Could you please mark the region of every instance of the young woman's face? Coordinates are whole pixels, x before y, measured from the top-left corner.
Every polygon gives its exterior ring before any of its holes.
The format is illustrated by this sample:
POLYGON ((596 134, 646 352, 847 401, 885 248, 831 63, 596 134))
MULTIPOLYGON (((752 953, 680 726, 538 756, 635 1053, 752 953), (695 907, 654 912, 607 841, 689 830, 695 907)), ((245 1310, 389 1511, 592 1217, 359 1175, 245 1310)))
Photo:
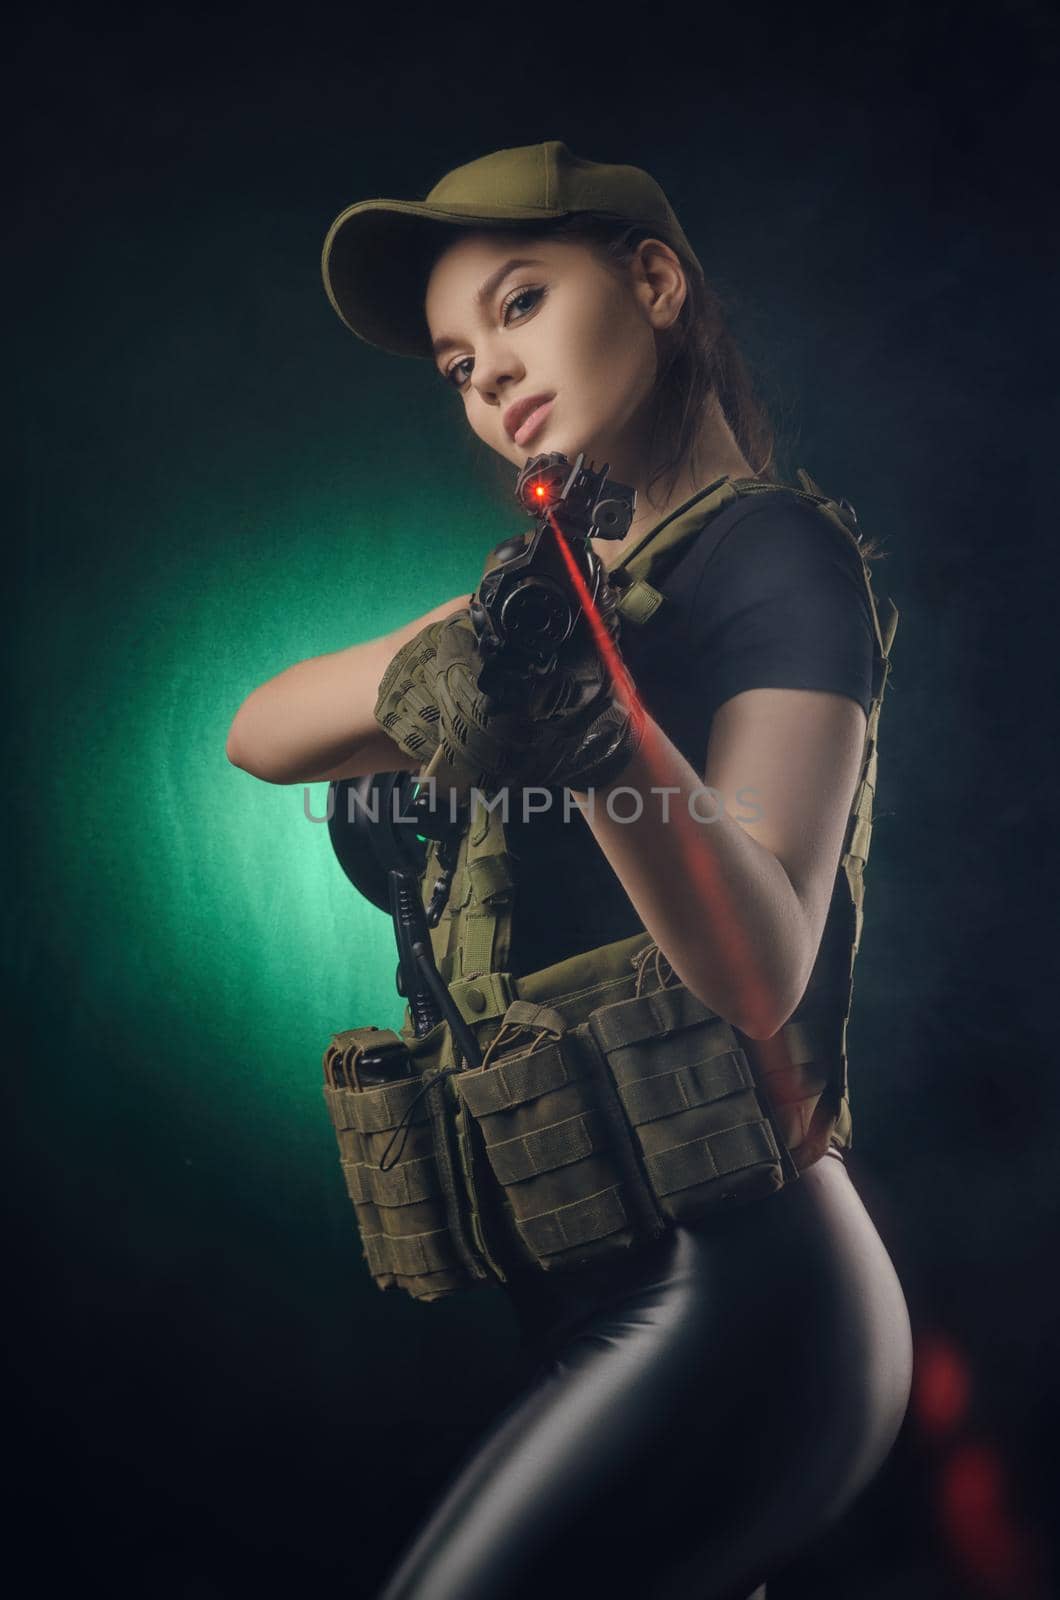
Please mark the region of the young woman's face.
POLYGON ((461 236, 434 262, 424 305, 439 374, 461 395, 470 427, 485 443, 519 469, 537 453, 559 450, 572 459, 581 450, 599 466, 610 461, 614 476, 632 481, 640 464, 646 402, 652 394, 657 370, 656 329, 674 321, 684 297, 684 280, 676 257, 663 245, 673 264, 673 282, 635 265, 624 283, 583 244, 484 232, 461 236))

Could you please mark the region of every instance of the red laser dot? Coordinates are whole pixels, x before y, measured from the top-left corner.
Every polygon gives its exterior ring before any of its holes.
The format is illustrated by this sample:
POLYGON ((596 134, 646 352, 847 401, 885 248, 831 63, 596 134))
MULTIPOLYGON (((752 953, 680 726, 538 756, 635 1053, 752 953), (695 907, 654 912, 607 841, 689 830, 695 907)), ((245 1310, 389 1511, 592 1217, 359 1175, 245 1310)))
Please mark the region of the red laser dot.
POLYGON ((952 1553, 981 1594, 1004 1600, 1040 1595, 1040 1559, 1033 1540, 1012 1512, 1004 1470, 996 1451, 988 1444, 971 1443, 955 1448, 940 1474, 937 1506, 952 1553))
POLYGON ((971 1388, 971 1377, 968 1364, 962 1352, 951 1340, 940 1334, 922 1335, 917 1344, 913 1400, 913 1411, 924 1432, 937 1438, 951 1432, 964 1420, 969 1407, 971 1388))

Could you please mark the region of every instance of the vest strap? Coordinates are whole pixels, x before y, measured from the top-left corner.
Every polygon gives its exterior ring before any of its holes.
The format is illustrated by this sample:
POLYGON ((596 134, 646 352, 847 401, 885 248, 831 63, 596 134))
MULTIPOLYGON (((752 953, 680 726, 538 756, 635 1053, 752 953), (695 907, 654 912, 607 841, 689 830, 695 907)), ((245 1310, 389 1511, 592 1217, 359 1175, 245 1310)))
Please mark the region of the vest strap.
POLYGON ((535 1254, 549 1256, 590 1243, 627 1228, 629 1223, 617 1185, 539 1216, 519 1219, 519 1230, 535 1254))
POLYGON ((665 1196, 693 1188, 699 1182, 711 1181, 759 1164, 774 1165, 779 1159, 779 1151, 768 1122, 761 1120, 735 1128, 721 1131, 647 1157, 645 1162, 657 1194, 665 1196))
POLYGON ((644 626, 665 603, 663 595, 642 579, 634 579, 621 593, 616 602, 617 607, 623 619, 637 626, 644 626))
POLYGON ((566 1023, 562 1015, 550 1007, 530 1001, 519 999, 513 1001, 508 1011, 506 1020, 521 1027, 544 1031, 558 1038, 565 1031, 566 1023))
POLYGON ((520 1182, 571 1164, 607 1147, 607 1138, 599 1117, 591 1113, 581 1113, 524 1135, 489 1145, 489 1157, 495 1175, 502 1184, 520 1182))
POLYGON ((500 1060, 484 1074, 462 1073, 458 1091, 478 1119, 524 1104, 571 1082, 578 1076, 577 1068, 558 1045, 549 1045, 528 1055, 511 1061, 500 1060))
POLYGON ((665 1075, 643 1079, 624 1085, 621 1090, 622 1101, 632 1122, 637 1126, 709 1103, 727 1094, 754 1086, 742 1050, 734 1050, 705 1061, 696 1062, 665 1075))
POLYGON ((449 985, 449 989, 464 1020, 471 1024, 503 1016, 513 997, 510 975, 500 972, 481 972, 472 979, 458 979, 449 985))
POLYGON ((372 1200, 380 1209, 406 1206, 431 1197, 439 1192, 439 1182, 436 1164, 432 1156, 426 1156, 397 1165, 389 1171, 381 1171, 376 1163, 355 1169, 366 1176, 371 1193, 358 1197, 372 1200))
POLYGON ((430 1232, 403 1236, 375 1235, 364 1241, 369 1255, 369 1265, 373 1272, 387 1272, 407 1277, 414 1277, 453 1267, 458 1265, 447 1228, 430 1232), (379 1265, 373 1264, 373 1254, 379 1265))

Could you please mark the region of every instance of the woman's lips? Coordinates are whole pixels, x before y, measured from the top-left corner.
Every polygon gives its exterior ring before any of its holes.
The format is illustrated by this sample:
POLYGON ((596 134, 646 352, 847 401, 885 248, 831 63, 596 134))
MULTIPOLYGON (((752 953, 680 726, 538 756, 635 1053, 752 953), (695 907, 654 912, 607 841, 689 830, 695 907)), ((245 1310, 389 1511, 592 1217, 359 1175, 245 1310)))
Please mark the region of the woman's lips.
POLYGON ((514 435, 514 443, 520 446, 528 442, 535 434, 544 422, 553 407, 554 401, 549 400, 536 408, 526 419, 514 435))

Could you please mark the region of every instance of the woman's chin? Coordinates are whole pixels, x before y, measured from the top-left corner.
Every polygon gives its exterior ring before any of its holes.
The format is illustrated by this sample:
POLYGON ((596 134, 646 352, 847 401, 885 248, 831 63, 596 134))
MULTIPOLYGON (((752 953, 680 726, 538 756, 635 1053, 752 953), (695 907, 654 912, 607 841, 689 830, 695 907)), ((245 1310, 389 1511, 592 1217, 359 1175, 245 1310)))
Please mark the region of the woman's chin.
POLYGON ((520 469, 536 457, 543 454, 559 453, 572 463, 579 454, 584 454, 586 464, 593 462, 595 453, 599 467, 606 458, 592 442, 573 436, 559 429, 553 430, 547 424, 530 443, 520 448, 518 463, 520 469))
POLYGON ((546 426, 536 438, 529 452, 530 456, 545 453, 560 453, 570 461, 574 461, 580 453, 584 453, 587 461, 591 459, 590 448, 582 441, 565 434, 559 430, 553 432, 546 426))

